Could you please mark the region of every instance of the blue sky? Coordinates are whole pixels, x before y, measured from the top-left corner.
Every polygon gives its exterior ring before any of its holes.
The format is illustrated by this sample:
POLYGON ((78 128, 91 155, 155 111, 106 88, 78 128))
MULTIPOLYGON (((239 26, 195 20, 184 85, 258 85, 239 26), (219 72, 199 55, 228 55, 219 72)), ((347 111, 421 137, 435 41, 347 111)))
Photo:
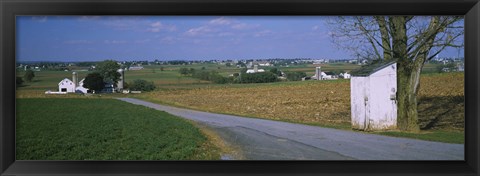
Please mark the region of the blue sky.
MULTIPOLYGON (((348 52, 337 48, 330 40, 329 31, 324 22, 325 17, 297 17, 217 16, 34 16, 22 16, 17 18, 17 57, 17 61, 98 61, 107 59, 122 60, 174 60, 185 59, 189 60, 232 59, 300 58, 352 59, 348 52)), ((449 49, 439 55, 443 57, 452 57, 463 56, 463 52, 458 53, 457 49, 449 49)))

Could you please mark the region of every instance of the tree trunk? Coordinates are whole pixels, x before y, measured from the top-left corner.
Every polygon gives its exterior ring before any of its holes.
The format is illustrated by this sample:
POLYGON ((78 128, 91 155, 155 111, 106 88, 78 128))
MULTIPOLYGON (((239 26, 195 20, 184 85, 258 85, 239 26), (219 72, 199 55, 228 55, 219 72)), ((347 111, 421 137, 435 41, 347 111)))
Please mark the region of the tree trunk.
POLYGON ((419 76, 421 69, 421 62, 412 62, 411 58, 408 57, 406 25, 406 21, 408 17, 402 16, 389 17, 392 24, 391 28, 393 40, 393 56, 397 61, 397 108, 397 128, 403 131, 408 131, 417 132, 419 131, 417 107, 417 102, 416 95, 418 91, 419 83, 419 76))
POLYGON ((421 68, 416 68, 410 64, 406 66, 398 63, 397 68, 398 68, 397 73, 397 96, 398 94, 397 101, 398 108, 397 117, 397 125, 398 129, 404 131, 419 132, 420 129, 418 123, 417 99, 417 95, 419 87, 419 80, 421 68))

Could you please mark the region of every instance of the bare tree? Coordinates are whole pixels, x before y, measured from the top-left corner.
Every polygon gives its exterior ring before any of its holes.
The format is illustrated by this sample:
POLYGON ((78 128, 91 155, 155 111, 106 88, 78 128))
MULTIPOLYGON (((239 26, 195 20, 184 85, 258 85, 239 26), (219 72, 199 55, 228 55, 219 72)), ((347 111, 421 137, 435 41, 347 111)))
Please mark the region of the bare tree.
POLYGON ((447 47, 452 47, 463 48, 463 37, 464 33, 463 22, 463 17, 458 16, 369 16, 351 16, 347 17, 332 17, 327 20, 327 24, 332 32, 330 32, 332 41, 338 46, 351 52, 355 56, 372 60, 380 59, 388 61, 397 61, 397 96, 398 108, 397 125, 398 129, 406 131, 419 131, 417 105, 417 96, 419 88, 420 77, 420 73, 426 61, 430 60, 447 47))

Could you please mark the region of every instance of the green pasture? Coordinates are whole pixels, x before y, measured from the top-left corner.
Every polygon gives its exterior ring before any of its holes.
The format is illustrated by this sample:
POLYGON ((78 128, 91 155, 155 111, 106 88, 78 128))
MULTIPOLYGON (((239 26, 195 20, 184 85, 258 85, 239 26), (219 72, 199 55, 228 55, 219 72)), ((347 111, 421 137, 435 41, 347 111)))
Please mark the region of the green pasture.
POLYGON ((33 98, 31 99, 17 99, 16 144, 16 160, 23 160, 178 160, 201 159, 219 159, 219 154, 205 154, 214 151, 205 147, 206 137, 190 123, 180 118, 167 113, 137 105, 134 105, 113 99, 105 99, 97 98, 93 99, 43 98, 33 98))

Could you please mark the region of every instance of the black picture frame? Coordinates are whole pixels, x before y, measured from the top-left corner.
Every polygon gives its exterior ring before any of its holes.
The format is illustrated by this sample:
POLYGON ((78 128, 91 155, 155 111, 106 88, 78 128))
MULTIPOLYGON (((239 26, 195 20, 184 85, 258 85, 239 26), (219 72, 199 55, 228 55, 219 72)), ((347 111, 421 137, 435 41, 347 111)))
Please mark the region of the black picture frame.
POLYGON ((0 37, 1 41, 0 48, 0 99, 1 103, 0 110, 0 174, 5 175, 158 175, 462 175, 469 176, 479 175, 480 164, 479 159, 479 110, 479 87, 480 31, 480 4, 478 0, 326 0, 205 0, 162 0, 156 1, 148 0, 0 0, 0 37), (15 161, 15 19, 16 15, 465 15, 465 140, 465 161, 460 161, 15 161))

